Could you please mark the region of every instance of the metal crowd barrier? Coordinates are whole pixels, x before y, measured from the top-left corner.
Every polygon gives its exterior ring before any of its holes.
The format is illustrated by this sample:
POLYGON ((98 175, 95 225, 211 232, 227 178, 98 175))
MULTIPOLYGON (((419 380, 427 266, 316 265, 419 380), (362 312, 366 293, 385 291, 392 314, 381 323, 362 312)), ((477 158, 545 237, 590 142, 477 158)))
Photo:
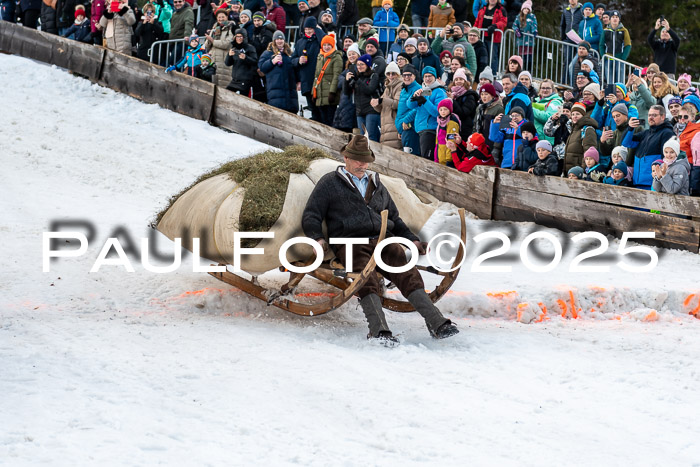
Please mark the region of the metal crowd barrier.
MULTIPOLYGON (((153 43, 148 53, 150 62, 155 63, 167 68, 168 66, 175 65, 179 59, 183 56, 187 45, 187 39, 177 39, 158 41, 153 43), (177 51, 176 44, 182 44, 181 50, 177 51), (179 57, 176 55, 182 55, 179 57)), ((200 38, 200 42, 204 42, 204 38, 200 38)))
MULTIPOLYGON (((534 42, 532 47, 533 51, 531 62, 525 60, 523 69, 529 71, 535 79, 550 79, 559 86, 570 87, 569 66, 572 60, 577 54, 577 45, 540 36, 524 35, 531 38, 534 42)), ((501 48, 499 60, 499 73, 507 68, 508 60, 512 55, 519 55, 516 36, 514 30, 507 30, 504 35, 504 39, 501 43, 501 48)))

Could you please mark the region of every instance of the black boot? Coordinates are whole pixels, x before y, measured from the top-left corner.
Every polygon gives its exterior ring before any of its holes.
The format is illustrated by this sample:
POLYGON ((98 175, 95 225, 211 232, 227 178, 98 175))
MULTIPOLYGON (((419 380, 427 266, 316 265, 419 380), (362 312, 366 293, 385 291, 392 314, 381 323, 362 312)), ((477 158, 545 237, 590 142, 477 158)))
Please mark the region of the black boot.
POLYGON ((447 338, 460 332, 449 319, 445 318, 433 303, 427 293, 422 289, 417 289, 410 294, 407 298, 409 302, 413 305, 416 310, 424 319, 428 329, 432 337, 439 339, 447 338))
POLYGON ((380 297, 375 294, 369 294, 360 300, 360 304, 368 323, 369 329, 368 339, 375 339, 387 347, 398 345, 398 339, 392 335, 385 318, 380 297))

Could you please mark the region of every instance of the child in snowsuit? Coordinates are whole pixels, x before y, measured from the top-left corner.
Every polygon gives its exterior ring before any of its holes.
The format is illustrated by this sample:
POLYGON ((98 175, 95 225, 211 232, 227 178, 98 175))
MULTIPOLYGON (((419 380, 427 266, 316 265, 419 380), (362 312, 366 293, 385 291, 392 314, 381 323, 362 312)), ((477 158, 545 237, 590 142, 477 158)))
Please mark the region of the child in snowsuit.
POLYGON ((490 153, 490 149, 483 135, 479 133, 472 133, 466 141, 448 143, 449 147, 454 143, 454 150, 452 153, 452 160, 455 168, 462 172, 469 173, 476 165, 496 166, 496 162, 490 153))
POLYGON ((92 38, 90 20, 86 19, 85 9, 83 5, 78 4, 75 8, 75 21, 63 34, 64 37, 86 43, 92 43, 92 38))
POLYGON ((606 184, 621 186, 630 186, 630 183, 627 179, 627 166, 624 161, 620 160, 613 167, 610 176, 607 177, 602 181, 606 184))
POLYGON ((545 139, 537 143, 536 148, 538 159, 528 170, 529 173, 539 176, 551 175, 555 176, 559 175, 559 159, 552 153, 553 149, 551 143, 545 139))
POLYGON ((196 76, 199 78, 209 82, 212 82, 214 76, 216 75, 217 67, 216 63, 213 60, 212 56, 208 54, 203 54, 201 57, 201 63, 195 71, 196 76))
POLYGON ((599 162, 599 153, 595 147, 590 147, 584 154, 584 175, 583 180, 597 182, 602 182, 605 176, 604 170, 599 162))
POLYGON ((567 174, 568 179, 577 180, 582 180, 584 176, 584 172, 583 168, 579 166, 574 166, 576 167, 572 167, 568 172, 568 176, 567 174))
POLYGON ((522 139, 522 144, 517 149, 517 153, 515 163, 512 168, 512 170, 526 171, 537 161, 538 157, 536 147, 539 141, 536 135, 536 130, 535 125, 531 122, 525 122, 520 128, 522 139))
POLYGON ((199 37, 195 34, 190 36, 188 41, 189 45, 184 57, 175 65, 171 66, 166 69, 166 73, 174 70, 183 71, 183 73, 188 74, 192 76, 196 76, 196 70, 201 66, 201 57, 205 52, 202 48, 202 46, 199 42, 199 37))
POLYGON ((446 165, 452 162, 452 151, 446 146, 447 140, 454 140, 459 133, 460 127, 459 117, 452 113, 453 107, 452 99, 446 98, 440 101, 438 105, 437 129, 436 138, 436 144, 434 160, 442 165, 446 165))

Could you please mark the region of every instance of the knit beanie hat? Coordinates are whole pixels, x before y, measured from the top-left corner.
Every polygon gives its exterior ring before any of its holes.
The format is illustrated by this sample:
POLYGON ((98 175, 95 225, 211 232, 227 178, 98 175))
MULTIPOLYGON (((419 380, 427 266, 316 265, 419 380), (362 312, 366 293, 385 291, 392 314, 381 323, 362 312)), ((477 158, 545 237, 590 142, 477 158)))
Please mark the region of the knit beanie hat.
POLYGON ((520 115, 521 115, 521 117, 525 118, 525 112, 521 107, 517 106, 515 106, 510 110, 510 114, 516 113, 520 115))
POLYGON ((456 44, 455 44, 453 48, 453 56, 455 51, 455 50, 459 48, 460 49, 463 51, 463 56, 466 57, 467 55, 466 48, 464 44, 458 44, 460 43, 456 44))
POLYGON ((411 45, 415 48, 417 48, 417 39, 412 37, 411 37, 407 39, 406 40, 404 43, 404 50, 406 46, 411 45))
POLYGON ((324 44, 329 44, 334 49, 336 48, 335 37, 331 34, 327 34, 321 41, 321 48, 322 48, 324 44))
POLYGON ((259 11, 258 11, 253 14, 252 19, 259 19, 264 22, 265 20, 265 16, 259 11))
POLYGON ((277 39, 281 39, 283 40, 285 39, 284 34, 282 31, 275 31, 272 35, 272 40, 273 42, 277 40, 277 39))
POLYGON ((75 7, 75 11, 74 15, 76 19, 77 19, 79 15, 86 16, 85 13, 85 8, 83 5, 79 4, 75 7))
POLYGON ((367 39, 365 43, 365 48, 367 45, 371 45, 374 46, 378 51, 379 49, 379 43, 376 37, 371 37, 367 39))
POLYGON ((468 30, 468 34, 475 34, 480 37, 480 32, 478 28, 473 27, 468 30))
POLYGON ((510 57, 508 61, 513 61, 517 62, 520 66, 522 69, 523 65, 523 60, 521 56, 517 55, 514 55, 510 57))
POLYGON ((425 77, 426 74, 430 74, 437 78, 437 73, 434 67, 430 66, 427 66, 423 68, 421 77, 425 77))
POLYGON ((533 136, 537 135, 537 131, 535 126, 534 123, 527 121, 529 122, 524 123, 520 128, 522 134, 522 131, 527 131, 534 135, 533 136))
POLYGON ((504 91, 502 84, 498 81, 494 81, 493 84, 494 88, 499 95, 504 91))
POLYGON ((496 91, 495 87, 490 83, 484 83, 486 84, 482 85, 480 90, 481 92, 485 92, 491 95, 494 99, 498 99, 499 95, 496 91))
POLYGON ((490 66, 486 66, 479 76, 479 79, 486 79, 491 82, 493 83, 494 79, 494 76, 492 70, 490 66))
POLYGON ((316 29, 318 23, 316 18, 314 16, 310 16, 305 19, 303 27, 306 28, 316 29))
POLYGON ((470 135, 467 141, 473 145, 479 147, 485 143, 485 139, 483 135, 481 133, 475 132, 470 135))
POLYGON ((212 64, 214 60, 210 54, 203 54, 201 57, 201 62, 204 67, 208 66, 212 64))
POLYGON ((397 35, 400 31, 404 30, 410 33, 410 27, 407 25, 402 23, 397 27, 396 31, 397 35))
POLYGON ((615 85, 616 89, 620 91, 625 99, 627 96, 628 91, 626 86, 622 83, 618 82, 619 83, 615 83, 615 85))
POLYGON ((375 157, 369 146, 369 142, 366 136, 362 135, 352 135, 350 141, 340 149, 340 154, 350 159, 362 162, 366 162, 370 163, 375 161, 375 157))
POLYGON ((596 163, 598 163, 600 158, 599 159, 599 154, 598 150, 594 147, 590 147, 584 154, 584 158, 589 157, 594 159, 596 163))
POLYGON ((372 56, 371 56, 367 54, 363 54, 365 55, 361 55, 357 60, 366 64, 368 68, 371 68, 372 64, 372 56))
POLYGON ((387 4, 389 4, 390 7, 393 7, 393 3, 392 0, 383 0, 382 3, 382 7, 387 4))
POLYGON ((523 71, 519 74, 518 79, 518 81, 521 77, 526 76, 532 81, 532 76, 530 72, 528 71, 523 71))
POLYGON ((457 28, 460 29, 461 32, 464 33, 465 25, 459 22, 456 22, 453 27, 453 28, 457 28))
POLYGON ((444 57, 447 56, 450 58, 452 58, 452 54, 451 52, 447 50, 443 50, 440 54, 440 56, 439 57, 441 62, 444 57))
POLYGON ((626 147, 622 146, 617 146, 612 150, 611 155, 619 154, 623 160, 626 160, 628 155, 628 150, 626 147))
POLYGON ((412 59, 410 55, 409 54, 405 52, 402 52, 397 55, 397 61, 399 57, 403 57, 408 63, 411 63, 412 59))
POLYGON ((451 99, 449 98, 444 98, 439 102, 438 107, 438 111, 441 107, 445 107, 449 109, 451 114, 453 110, 453 103, 451 99))
POLYGON ((622 114, 626 116, 628 116, 628 110, 627 106, 623 103, 618 103, 612 108, 612 112, 617 112, 622 114))
POLYGON ((687 103, 689 103, 696 107, 696 109, 700 111, 700 98, 699 98, 695 95, 688 95, 683 99, 682 104, 684 105, 687 103))
POLYGON ((586 59, 580 64, 582 65, 586 65, 592 70, 594 69, 594 65, 593 64, 590 60, 586 59))
POLYGON ((252 19, 252 14, 251 10, 245 9, 240 13, 239 17, 244 15, 248 16, 248 18, 252 19))
POLYGON ((297 4, 304 3, 308 6, 309 6, 308 0, 298 0, 297 3, 297 4))
POLYGON ((397 62, 392 62, 388 64, 385 70, 385 74, 394 73, 401 75, 401 71, 396 63, 397 62))
POLYGON ((652 162, 652 166, 657 165, 661 165, 665 162, 661 159, 658 159, 652 162))
POLYGON ((357 43, 353 43, 349 48, 348 46, 347 52, 355 52, 358 56, 362 55, 362 54, 359 49, 359 47, 357 43))
POLYGON ((614 16, 618 16, 616 17, 621 18, 621 15, 619 11, 618 10, 614 10, 610 12, 610 17, 614 16))
POLYGON ((333 17, 333 13, 331 9, 329 8, 322 11, 322 12, 319 16, 319 18, 321 18, 325 15, 330 15, 332 19, 333 17))
POLYGON ((669 106, 673 104, 682 105, 682 100, 681 98, 677 96, 673 96, 668 102, 668 106, 669 106))
POLYGON ((582 167, 578 166, 575 166, 569 170, 568 175, 572 175, 571 174, 575 175, 578 179, 582 179, 584 175, 584 171, 582 167))
POLYGON ((607 10, 607 8, 605 4, 599 3, 595 5, 595 10, 597 10, 601 8, 604 10, 607 10))
POLYGON ((591 2, 587 2, 583 4, 583 9, 588 8, 589 8, 594 11, 594 8, 592 3, 591 2))
POLYGON ((600 92, 600 87, 601 86, 596 83, 590 83, 585 87, 583 91, 586 92, 590 92, 594 95, 596 100, 598 99, 600 92))
POLYGON ((199 41, 199 36, 197 34, 193 34, 189 36, 188 40, 188 44, 194 41, 199 41))
POLYGON ((684 80, 690 85, 692 81, 692 79, 690 75, 686 73, 683 74, 682 74, 678 77, 677 81, 684 80))
POLYGON ((677 156, 680 154, 680 143, 677 137, 672 137, 664 144, 663 149, 670 148, 674 151, 677 156))
POLYGON ((578 43, 578 47, 585 47, 587 51, 591 49, 591 46, 589 42, 584 40, 578 43))
POLYGON ((429 41, 424 37, 421 37, 417 39, 417 45, 422 43, 426 43, 424 44, 429 45, 429 41))
POLYGON ((521 11, 526 8, 528 8, 532 13, 532 2, 531 0, 527 0, 522 4, 521 9, 521 11))
POLYGON ((540 148, 544 149, 549 152, 552 152, 553 148, 550 142, 546 140, 542 140, 537 143, 536 148, 536 149, 540 149, 540 148))
POLYGON ((454 74, 453 78, 453 82, 458 78, 464 79, 468 84, 471 81, 467 76, 463 68, 459 68, 454 74))
POLYGON ((417 79, 419 76, 418 72, 416 69, 413 65, 409 63, 410 64, 405 65, 402 71, 404 73, 412 73, 417 79))
POLYGON ((624 161, 620 161, 614 165, 612 169, 613 171, 616 170, 620 170, 626 177, 628 173, 628 167, 624 161))
POLYGON ((572 105, 571 112, 577 112, 584 116, 586 115, 586 109, 585 105, 579 102, 577 102, 572 105))

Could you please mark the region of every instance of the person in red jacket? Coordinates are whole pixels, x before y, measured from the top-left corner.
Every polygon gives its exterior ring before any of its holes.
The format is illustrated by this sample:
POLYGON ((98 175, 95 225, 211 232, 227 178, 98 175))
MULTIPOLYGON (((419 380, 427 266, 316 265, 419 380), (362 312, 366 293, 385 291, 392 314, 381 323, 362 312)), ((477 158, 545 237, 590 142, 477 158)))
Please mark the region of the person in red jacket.
POLYGON ((469 173, 475 166, 479 165, 496 166, 495 161, 490 153, 490 149, 485 140, 484 136, 479 133, 472 133, 465 143, 458 134, 454 135, 456 139, 447 141, 446 145, 452 152, 452 159, 455 168, 462 172, 469 173))
POLYGON ((507 25, 507 14, 505 10, 498 0, 488 0, 487 5, 479 10, 479 13, 473 27, 489 30, 484 35, 484 43, 490 55, 491 70, 498 70, 498 64, 499 50, 502 37, 507 25))
POLYGON ((276 3, 275 0, 264 0, 265 5, 261 10, 266 19, 276 24, 278 30, 285 34, 286 28, 286 14, 285 10, 276 3))

